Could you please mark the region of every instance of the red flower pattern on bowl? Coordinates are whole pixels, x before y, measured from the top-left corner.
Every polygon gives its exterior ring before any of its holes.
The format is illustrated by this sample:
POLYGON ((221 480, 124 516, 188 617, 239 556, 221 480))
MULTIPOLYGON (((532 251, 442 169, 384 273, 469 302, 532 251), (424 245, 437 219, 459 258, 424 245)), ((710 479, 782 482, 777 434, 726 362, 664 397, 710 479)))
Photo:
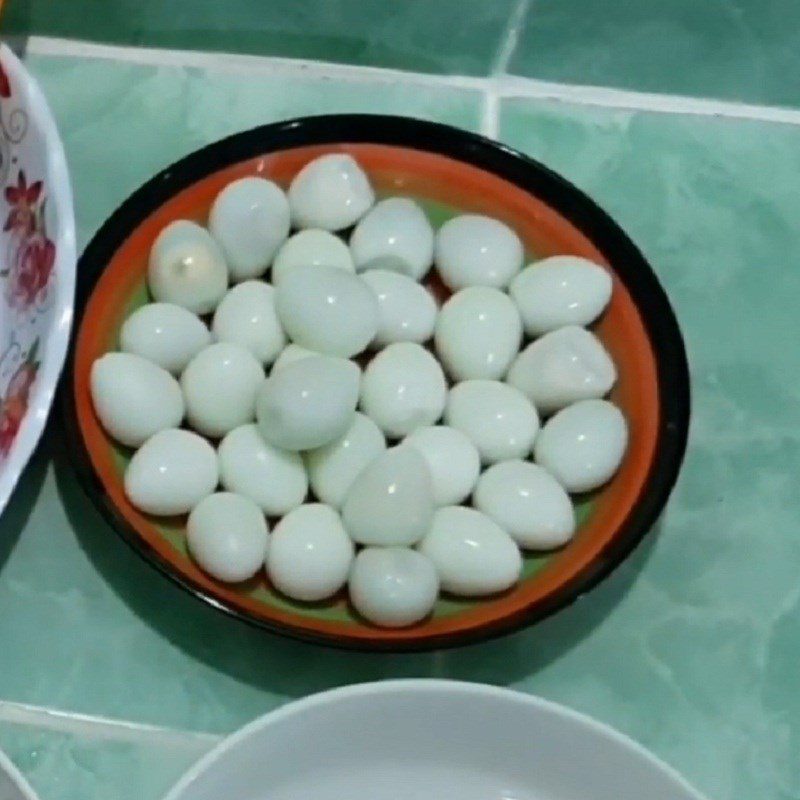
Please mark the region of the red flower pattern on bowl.
POLYGON ((0 236, 0 513, 40 437, 63 363, 71 324, 74 287, 75 239, 72 197, 63 149, 51 112, 39 88, 16 57, 5 44, 0 45, 0 236))

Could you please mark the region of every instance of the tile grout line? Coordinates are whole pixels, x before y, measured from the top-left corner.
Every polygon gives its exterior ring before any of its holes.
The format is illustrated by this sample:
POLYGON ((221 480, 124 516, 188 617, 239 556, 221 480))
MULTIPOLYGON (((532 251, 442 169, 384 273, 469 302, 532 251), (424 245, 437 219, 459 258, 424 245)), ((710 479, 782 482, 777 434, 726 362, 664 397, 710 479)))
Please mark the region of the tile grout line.
POLYGON ((483 101, 481 118, 480 131, 483 135, 495 139, 499 136, 500 116, 500 99, 497 78, 505 73, 509 63, 517 46, 520 33, 531 4, 531 0, 518 0, 510 15, 502 36, 483 90, 483 101))
POLYGON ((191 750, 204 751, 219 741, 221 737, 213 734, 172 729, 159 726, 55 710, 27 704, 0 700, 0 722, 60 733, 83 736, 95 740, 133 743, 145 740, 149 743, 174 747, 178 746, 191 750))
POLYGON ((455 75, 451 76, 412 72, 381 67, 361 66, 303 59, 253 55, 98 44, 91 42, 42 36, 30 36, 23 48, 28 55, 53 56, 66 56, 123 62, 151 66, 194 68, 225 72, 282 73, 318 79, 339 79, 362 83, 400 83, 448 88, 479 90, 484 88, 486 80, 482 78, 455 75))
POLYGON ((300 59, 109 45, 43 36, 31 36, 24 47, 27 54, 46 56, 67 56, 119 61, 152 66, 195 68, 224 72, 281 73, 324 80, 338 79, 361 83, 388 83, 479 91, 490 99, 485 105, 484 124, 493 108, 491 98, 496 97, 496 106, 502 99, 532 99, 627 111, 643 111, 800 125, 800 109, 740 103, 729 101, 633 91, 588 85, 566 84, 504 74, 485 77, 438 75, 377 67, 350 65, 300 59))
POLYGON ((511 14, 499 47, 490 70, 490 76, 494 77, 506 74, 508 66, 517 47, 521 31, 531 7, 531 0, 518 0, 511 14))
POLYGON ((510 75, 498 76, 498 93, 504 99, 534 99, 625 111, 637 111, 769 122, 793 125, 800 125, 800 110, 787 107, 741 103, 730 101, 668 94, 652 93, 588 85, 566 84, 510 75))

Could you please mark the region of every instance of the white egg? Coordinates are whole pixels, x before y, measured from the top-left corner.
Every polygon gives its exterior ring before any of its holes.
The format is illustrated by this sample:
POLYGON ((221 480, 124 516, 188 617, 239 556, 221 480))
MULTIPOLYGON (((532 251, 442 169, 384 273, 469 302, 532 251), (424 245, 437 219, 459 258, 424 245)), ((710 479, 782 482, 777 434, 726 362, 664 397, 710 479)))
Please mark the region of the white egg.
POLYGON ((435 513, 430 531, 419 545, 419 551, 430 559, 436 569, 442 589, 457 596, 476 597, 494 594, 505 590, 518 582, 522 567, 522 558, 518 547, 512 538, 489 517, 473 509, 460 506, 449 506, 438 509, 435 513))
POLYGON ((350 239, 350 248, 357 270, 362 271, 381 267, 398 271, 419 281, 430 268, 433 260, 434 233, 423 209, 410 198, 394 197, 378 202, 357 224, 350 239))
POLYGON ((185 413, 184 401, 178 382, 170 373, 153 363, 137 355, 126 353, 107 353, 93 363, 90 376, 90 388, 94 409, 103 428, 117 441, 131 447, 137 447, 158 431, 179 426, 185 413))
POLYGON ((425 535, 432 519, 434 504, 430 472, 422 456, 413 447, 399 446, 388 450, 371 461, 356 477, 346 495, 342 511, 345 527, 352 538, 359 544, 386 546, 415 544, 425 535))
POLYGON ((157 237, 150 252, 148 268, 148 286, 155 301, 177 304, 199 315, 213 311, 226 292, 228 283, 228 271, 223 254, 218 244, 205 228, 186 220, 178 220, 167 225, 157 237))
POLYGON ((332 596, 345 585, 355 554, 355 548, 344 528, 337 512, 329 506, 321 503, 301 505, 281 519, 273 531, 267 561, 267 573, 272 584, 285 595, 291 598, 307 602, 317 602, 332 596))
POLYGON ((407 341, 421 344, 432 337, 437 315, 437 305, 431 293, 423 286, 406 276, 392 271, 381 269, 371 269, 362 274, 362 279, 373 291, 378 301, 379 311, 379 320, 378 329, 374 344, 382 346, 396 342, 407 341))
POLYGON ((430 614, 437 600, 439 585, 435 568, 429 559, 416 551, 401 547, 364 548, 356 557, 349 578, 349 590, 350 598, 357 612, 367 620, 381 627, 403 627, 416 623, 430 614))
POLYGON ((308 349, 292 343, 285 348, 278 357, 272 367, 271 374, 274 374, 284 367, 296 361, 315 356, 320 356, 320 353, 308 349))
POLYGON ((369 417, 357 412, 350 426, 342 436, 322 447, 308 452, 305 459, 311 486, 315 494, 321 501, 337 508, 341 507, 347 493, 356 477, 369 463, 386 450, 386 440, 378 427, 369 417))
POLYGON ((508 296, 497 289, 476 286, 461 290, 449 298, 442 307, 436 320, 435 335, 435 349, 449 375, 456 380, 464 380, 473 378, 497 380, 504 376, 519 350, 522 334, 522 326, 518 311, 508 296))
POLYGON ((322 356, 315 356, 298 360, 273 373, 262 386, 258 394, 256 412, 260 432, 266 441, 277 447, 290 450, 305 450, 320 447, 343 435, 352 422, 358 398, 360 372, 357 366, 347 360, 322 356))
POLYGON ((271 364, 286 346, 286 337, 277 316, 275 308, 275 289, 270 285, 258 280, 249 280, 235 286, 229 290, 217 308, 213 319, 212 330, 217 340, 233 343, 246 348, 263 364, 271 364))
POLYGON ((125 493, 132 504, 146 513, 161 516, 170 516, 188 513, 193 508, 205 497, 213 493, 218 483, 219 476, 217 455, 207 440, 195 433, 181 429, 168 429, 157 433, 149 439, 135 452, 126 469, 124 479, 125 493))
POLYGON ((286 241, 275 256, 271 273, 272 282, 276 287, 289 271, 297 267, 322 266, 337 268, 349 272, 355 272, 355 267, 347 244, 337 236, 327 231, 315 229, 306 229, 295 234, 286 241))
POLYGON ((578 493, 590 491, 606 483, 615 474, 621 463, 628 443, 628 428, 624 417, 619 409, 611 403, 603 400, 585 400, 576 403, 558 412, 544 425, 535 446, 534 453, 536 461, 553 475, 569 493, 578 493))
POLYGON ((262 512, 252 500, 230 492, 219 492, 204 498, 192 510, 187 520, 186 537, 188 550, 201 569, 218 580, 229 583, 237 583, 252 578, 263 566, 269 543, 267 523, 262 512))
POLYGON ((470 380, 457 384, 449 392, 444 419, 448 425, 464 433, 473 443, 479 451, 482 463, 490 464, 515 458, 523 458, 529 454, 539 429, 539 419, 536 410, 524 395, 514 388, 498 381, 470 380))
POLYGON ((233 281, 240 281, 263 275, 281 244, 287 239, 290 227, 290 213, 288 200, 282 189, 271 181, 258 177, 245 177, 228 184, 216 197, 209 214, 209 230, 220 245, 227 261, 233 281))
POLYGON ((276 309, 284 329, 295 343, 318 352, 348 358, 364 350, 374 338, 378 328, 379 314, 378 301, 371 289, 358 277, 335 267, 296 267, 284 277, 276 291, 276 309))
POLYGON ((509 288, 509 293, 519 309, 526 333, 530 336, 538 336, 568 325, 586 326, 593 322, 602 312, 610 300, 612 289, 611 276, 606 269, 584 258, 566 255, 546 258, 527 267, 513 279, 509 288))
POLYGON ((352 156, 341 153, 331 153, 316 158, 304 166, 291 182, 288 195, 294 226, 298 228, 317 228, 330 231, 340 230, 356 223, 374 203, 374 193, 367 176, 352 156))
POLYGON ((601 398, 608 393, 616 381, 616 368, 610 356, 594 334, 580 327, 569 326, 544 335, 527 346, 514 361, 508 373, 507 381, 525 394, 543 415, 580 400, 601 398))
POLYGON ((197 316, 181 306, 168 303, 150 303, 139 308, 130 315, 123 324, 120 331, 120 346, 123 351, 138 355, 154 363, 173 374, 179 374, 196 354, 211 342, 211 334, 205 325, 197 316))
POLYGON ((445 223, 437 233, 435 244, 435 262, 440 275, 445 284, 455 291, 470 286, 485 286, 497 288, 505 288, 522 267, 524 253, 521 241, 512 229, 498 220, 482 215, 469 214, 456 217, 445 223))
POLYGON ((478 481, 473 498, 474 507, 492 518, 524 549, 545 550, 562 546, 572 538, 575 530, 575 515, 571 500, 564 489, 553 476, 540 466, 522 460, 512 460, 496 464, 487 469, 478 481))
POLYGON ((391 344, 375 356, 366 367, 361 383, 361 408, 390 437, 401 437, 422 426, 431 425, 441 417, 446 402, 447 386, 441 367, 435 358, 420 345, 407 342, 391 344))
POLYGON ((480 472, 480 457, 477 449, 470 439, 462 432, 454 428, 443 425, 418 428, 406 438, 403 443, 412 446, 423 456, 430 470, 435 503, 439 506, 456 505, 464 501, 472 491, 480 472))
POLYGON ((193 428, 204 435, 217 438, 223 436, 233 429, 254 419, 256 395, 265 378, 262 366, 250 351, 239 345, 226 342, 218 342, 204 349, 188 364, 181 377, 181 384, 186 405, 188 421, 193 428))
POLYGON ((228 490, 251 499, 269 516, 280 516, 299 506, 305 499, 308 489, 308 481, 302 459, 297 453, 277 448, 264 441, 255 424, 246 424, 233 430, 224 437, 218 448, 221 484, 228 490))

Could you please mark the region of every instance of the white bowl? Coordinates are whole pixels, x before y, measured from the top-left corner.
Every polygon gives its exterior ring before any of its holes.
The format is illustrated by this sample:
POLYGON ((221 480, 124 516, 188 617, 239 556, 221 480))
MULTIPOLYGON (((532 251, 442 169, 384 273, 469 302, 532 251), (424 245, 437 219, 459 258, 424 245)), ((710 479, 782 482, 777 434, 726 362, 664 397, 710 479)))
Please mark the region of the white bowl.
POLYGON ((0 800, 38 800, 37 796, 22 776, 19 771, 2 751, 0 751, 0 800))
POLYGON ((0 45, 0 513, 42 433, 65 357, 73 311, 76 255, 75 230, 72 196, 64 152, 52 114, 39 87, 9 48, 0 45))
POLYGON ((258 720, 223 742, 195 765, 169 794, 165 800, 355 800, 577 800, 702 800, 701 796, 673 771, 628 738, 587 717, 541 699, 494 687, 446 681, 410 680, 359 685, 320 694, 289 705, 258 720))

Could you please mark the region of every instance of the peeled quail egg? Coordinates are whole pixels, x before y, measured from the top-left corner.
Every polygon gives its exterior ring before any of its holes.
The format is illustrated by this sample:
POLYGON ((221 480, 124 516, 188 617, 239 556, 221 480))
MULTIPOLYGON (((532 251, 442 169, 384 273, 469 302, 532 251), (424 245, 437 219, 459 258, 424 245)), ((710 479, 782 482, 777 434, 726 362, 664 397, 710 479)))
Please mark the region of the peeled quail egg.
POLYGON ((578 400, 600 398, 609 392, 616 380, 616 368, 611 358, 595 335, 581 327, 569 326, 544 335, 526 347, 515 360, 508 373, 507 381, 525 394, 534 404, 541 413, 549 413, 578 400))
POLYGON ((417 203, 407 198, 393 197, 378 202, 357 224, 350 239, 350 247, 357 270, 361 271, 376 268, 391 269, 409 276, 415 280, 421 279, 432 265, 434 237, 433 231, 425 213, 417 203))
POLYGON ((522 567, 522 559, 519 549, 513 539, 489 517, 473 509, 460 506, 448 506, 435 511, 431 529, 419 545, 419 551, 430 559, 436 569, 442 589, 456 595, 473 597, 490 595, 506 590, 518 581, 522 567))
POLYGON ((440 418, 444 409, 447 393, 447 385, 441 367, 434 357, 420 345, 407 342, 391 344, 373 358, 365 369, 361 384, 361 408, 388 436, 401 437, 424 425, 430 425, 440 418))
POLYGON ((150 438, 135 452, 126 469, 124 479, 125 493, 132 504, 146 513, 161 516, 169 516, 187 513, 205 497, 213 492, 218 482, 218 465, 217 456, 212 446, 204 438, 193 432, 181 429, 169 429, 158 432, 150 438))
POLYGON ((413 447, 423 456, 430 470, 435 503, 439 506, 460 504, 469 496, 478 478, 480 471, 480 458, 477 448, 465 434, 454 428, 442 425, 418 428, 406 438, 403 443, 413 447))
POLYGON ((508 385, 497 381, 469 380, 456 385, 449 392, 445 414, 445 422, 463 433, 477 446, 483 464, 491 464, 505 460, 524 457, 530 452, 539 428, 539 420, 536 410, 522 393, 508 385))
POLYGON ((281 592, 289 597, 306 602, 316 602, 331 597, 345 585, 355 553, 354 545, 345 530, 337 512, 329 506, 321 503, 301 505, 282 518, 273 531, 267 562, 267 573, 272 584, 281 592))
POLYGON ((219 492, 206 497, 197 504, 189 515, 186 530, 187 547, 193 558, 204 571, 216 579, 230 583, 237 583, 251 578, 262 568, 268 548, 268 526, 263 514, 252 500, 230 492, 219 492))
POLYGON ((321 354, 295 344, 289 344, 280 354, 272 367, 271 374, 275 374, 276 372, 289 364, 301 359, 313 356, 318 356, 321 354))
POLYGON ((445 223, 437 233, 435 245, 435 262, 444 283, 452 289, 457 290, 470 286, 487 286, 497 288, 505 288, 522 267, 524 253, 521 241, 512 229, 500 221, 483 215, 468 214, 456 217, 445 223))
POLYGON ((348 246, 337 236, 327 231, 315 229, 307 229, 294 234, 284 243, 276 255, 272 267, 271 275, 273 284, 277 286, 289 271, 297 267, 318 266, 334 267, 349 272, 355 272, 355 267, 348 246))
POLYGON ((273 182, 260 177, 245 177, 228 184, 217 196, 209 213, 209 230, 220 245, 225 255, 233 281, 239 281, 260 276, 265 272, 278 248, 288 236, 290 227, 290 217, 289 204, 283 190, 273 182))
POLYGON ((555 414, 543 427, 535 446, 534 453, 537 462, 546 469, 571 493, 578 493, 592 490, 606 483, 618 469, 626 450, 628 439, 627 424, 620 410, 611 403, 603 400, 585 400, 573 404, 555 414))
POLYGON ((260 432, 266 441, 278 447, 290 450, 305 450, 320 447, 343 435, 352 421, 358 398, 360 372, 357 366, 347 360, 322 356, 314 356, 295 361, 276 371, 263 384, 258 394, 256 413, 260 432))
POLYGON ((359 277, 333 267, 318 266, 314 267, 298 267, 290 271, 282 280, 276 291, 276 309, 283 327, 294 342, 315 351, 347 358, 364 350, 374 338, 378 328, 379 312, 377 299, 372 291, 359 277))
POLYGON ((373 291, 377 297, 379 308, 379 322, 374 344, 382 346, 396 342, 407 341, 421 344, 432 337, 437 313, 437 306, 433 297, 426 288, 405 275, 383 269, 371 269, 362 274, 362 279, 373 291))
POLYGON ((255 424, 246 424, 233 430, 225 436, 218 448, 221 484, 229 491, 237 493, 251 499, 269 516, 279 516, 285 514, 302 503, 308 491, 308 482, 302 459, 297 453, 277 448, 264 441, 255 424))
POLYGON ((384 546, 397 545, 412 545, 421 539, 428 530, 434 509, 434 504, 430 472, 422 456, 413 448, 402 445, 388 450, 371 461, 356 477, 346 495, 342 511, 345 527, 352 538, 359 544, 384 546))
POLYGON ((343 504, 346 494, 355 479, 365 466, 386 450, 386 443, 383 435, 378 427, 369 417, 357 412, 348 430, 339 438, 320 448, 309 451, 306 455, 306 465, 311 486, 315 494, 320 500, 337 508, 343 504))
POLYGON ((436 351, 448 373, 456 380, 475 378, 486 379, 500 379, 505 375, 519 349, 522 333, 522 327, 518 311, 508 296, 497 289, 476 286, 461 290, 449 298, 442 307, 436 321, 435 336, 436 351))
POLYGON ((543 550, 560 547, 572 538, 575 530, 575 514, 570 498, 556 479, 539 465, 519 460, 512 460, 492 465, 478 480, 473 499, 475 508, 492 518, 500 526, 521 546, 528 549, 543 550))
POLYGON ((148 268, 148 283, 152 296, 156 301, 173 303, 198 314, 204 314, 213 310, 224 295, 228 285, 228 269, 220 247, 206 229, 191 221, 179 220, 168 224, 157 237, 150 252, 148 268))
POLYGON ((595 320, 603 311, 610 299, 612 291, 612 279, 606 269, 586 259, 576 256, 564 255, 550 257, 529 265, 513 279, 509 288, 509 293, 519 309, 526 333, 530 336, 538 336, 568 325, 586 326, 595 320))
POLYGON ((207 436, 220 437, 237 427, 254 419, 256 395, 264 377, 264 371, 260 363, 250 351, 239 345, 226 342, 218 342, 206 348, 193 358, 181 376, 181 384, 186 404, 188 421, 194 429, 207 436))
POLYGON ((211 342, 210 332, 197 316, 181 306, 169 303, 151 303, 141 307, 132 313, 123 324, 120 331, 120 346, 123 351, 138 355, 149 360, 173 374, 179 374, 196 354, 211 342))
POLYGON ((179 426, 184 416, 185 407, 179 384, 167 371, 138 355, 112 352, 102 356, 93 363, 90 376, 90 388, 94 409, 103 428, 117 441, 131 447, 137 447, 158 431, 179 426))
POLYGON ((245 347, 262 363, 271 364, 286 346, 286 338, 275 311, 275 289, 270 285, 258 280, 248 280, 235 286, 229 290, 217 308, 213 319, 212 330, 217 340, 229 342, 245 347))
POLYGON ((340 230, 356 223, 374 203, 374 194, 367 176, 352 156, 342 153, 331 153, 317 158, 305 165, 291 182, 288 195, 294 226, 298 228, 318 228, 330 231, 340 230))
POLYGON ((377 547, 363 549, 356 557, 349 578, 349 594, 355 609, 368 621, 383 627, 404 627, 420 621, 432 611, 438 595, 439 584, 435 568, 428 558, 414 550, 402 547, 377 547))

